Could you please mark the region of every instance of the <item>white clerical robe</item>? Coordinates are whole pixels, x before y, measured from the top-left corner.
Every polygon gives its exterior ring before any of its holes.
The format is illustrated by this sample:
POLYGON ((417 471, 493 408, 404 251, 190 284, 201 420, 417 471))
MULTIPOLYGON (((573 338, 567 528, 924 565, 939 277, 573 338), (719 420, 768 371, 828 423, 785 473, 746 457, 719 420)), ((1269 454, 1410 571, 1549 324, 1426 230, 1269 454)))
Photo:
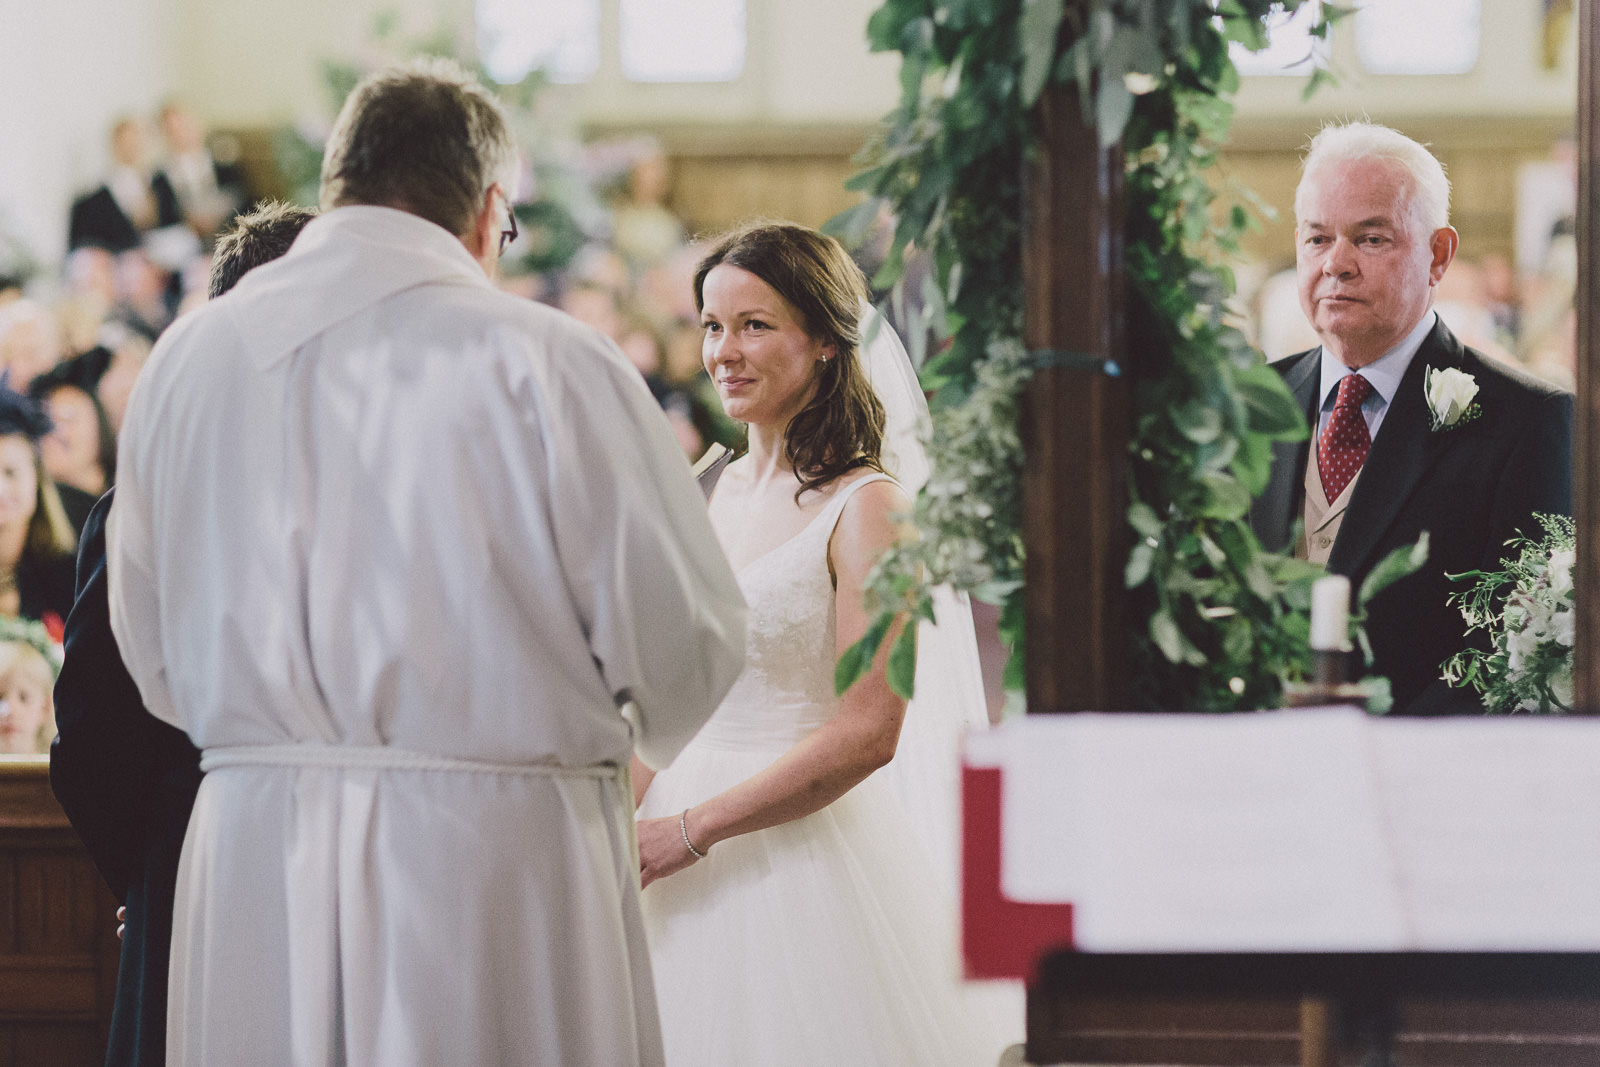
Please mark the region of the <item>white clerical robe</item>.
POLYGON ((641 922, 625 769, 632 746, 653 767, 668 763, 712 711, 743 665, 744 605, 683 457, 645 385, 614 345, 562 313, 495 290, 459 241, 422 218, 380 207, 345 207, 312 221, 286 257, 248 274, 233 292, 174 324, 157 346, 134 391, 120 444, 118 494, 107 529, 113 631, 148 707, 192 736, 207 767, 179 867, 169 1027, 173 1065, 659 1065, 662 1054, 641 922))

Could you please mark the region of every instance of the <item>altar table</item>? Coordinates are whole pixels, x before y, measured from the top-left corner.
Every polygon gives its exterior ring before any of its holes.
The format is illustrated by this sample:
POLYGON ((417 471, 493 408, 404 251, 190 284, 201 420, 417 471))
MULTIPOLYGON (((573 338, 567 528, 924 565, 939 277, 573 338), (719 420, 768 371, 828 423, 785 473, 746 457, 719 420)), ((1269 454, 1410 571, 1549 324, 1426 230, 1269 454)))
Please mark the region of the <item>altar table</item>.
POLYGON ((1302 709, 1251 715, 1070 715, 1029 717, 968 738, 964 759, 963 937, 970 975, 1029 979, 1029 1061, 1329 1066, 1392 1047, 1400 1065, 1563 1067, 1600 1064, 1600 719, 1380 719, 1352 709, 1302 709))

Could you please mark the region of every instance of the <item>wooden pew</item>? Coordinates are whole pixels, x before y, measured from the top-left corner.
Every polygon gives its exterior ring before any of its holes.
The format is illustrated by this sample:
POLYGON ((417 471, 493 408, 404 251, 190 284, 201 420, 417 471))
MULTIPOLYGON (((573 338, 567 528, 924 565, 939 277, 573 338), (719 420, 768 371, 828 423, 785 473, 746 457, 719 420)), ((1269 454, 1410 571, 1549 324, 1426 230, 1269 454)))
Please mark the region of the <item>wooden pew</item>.
MULTIPOLYGON (((1349 1051, 1342 1052, 1326 1001, 1243 996, 1170 996, 1095 995, 1072 983, 1058 983, 1047 961, 1029 995, 1029 1064, 1180 1065, 1187 1067, 1343 1067, 1361 1062, 1349 1051)), ((1394 1054, 1401 1067, 1591 1067, 1600 1062, 1600 1000, 1577 997, 1532 997, 1510 1000, 1488 997, 1473 999, 1401 999, 1394 1054)))
POLYGON ((103 1062, 110 1023, 119 954, 114 899, 90 861, 49 789, 47 757, 0 757, 0 1067, 89 1067, 103 1062))

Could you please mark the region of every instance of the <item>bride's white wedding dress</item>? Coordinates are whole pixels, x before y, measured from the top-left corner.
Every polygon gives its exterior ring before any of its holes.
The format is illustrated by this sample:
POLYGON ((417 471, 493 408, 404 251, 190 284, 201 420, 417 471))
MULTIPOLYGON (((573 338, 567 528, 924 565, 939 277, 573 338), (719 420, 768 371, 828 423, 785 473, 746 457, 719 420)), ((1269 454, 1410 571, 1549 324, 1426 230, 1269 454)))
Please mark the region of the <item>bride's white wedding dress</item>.
MULTIPOLYGON (((799 820, 721 841, 699 862, 648 887, 641 896, 670 1067, 992 1067, 1008 1044, 1022 1039, 1021 1000, 1015 988, 963 985, 959 980, 956 906, 889 778, 880 770, 824 809, 799 820)), ((641 802, 639 818, 672 816, 762 771, 834 713, 835 614, 826 554, 830 536, 847 499, 862 486, 886 476, 874 473, 848 484, 799 534, 746 565, 737 576, 750 608, 746 668, 713 717, 668 769, 656 775, 641 802)))

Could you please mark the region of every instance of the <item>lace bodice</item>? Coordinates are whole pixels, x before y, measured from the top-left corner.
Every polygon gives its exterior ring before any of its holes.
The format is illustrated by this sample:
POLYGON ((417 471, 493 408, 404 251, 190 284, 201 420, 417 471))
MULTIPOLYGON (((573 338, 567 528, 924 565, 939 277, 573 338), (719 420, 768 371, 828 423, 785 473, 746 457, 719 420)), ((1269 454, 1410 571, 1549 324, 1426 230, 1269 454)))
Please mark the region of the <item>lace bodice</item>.
POLYGON ((871 474, 847 485, 796 535, 745 565, 736 576, 749 607, 745 669, 699 737, 706 741, 749 742, 798 740, 832 715, 837 703, 833 684, 836 655, 836 620, 833 586, 827 563, 827 545, 849 496, 865 484, 889 479, 883 474, 871 474))

